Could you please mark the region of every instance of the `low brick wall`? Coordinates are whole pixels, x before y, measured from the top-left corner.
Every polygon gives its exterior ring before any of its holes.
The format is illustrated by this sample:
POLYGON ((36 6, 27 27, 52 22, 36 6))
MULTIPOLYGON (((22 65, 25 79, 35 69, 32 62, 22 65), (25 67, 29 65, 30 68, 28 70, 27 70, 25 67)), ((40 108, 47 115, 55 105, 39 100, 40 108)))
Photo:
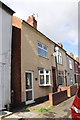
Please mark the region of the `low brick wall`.
POLYGON ((50 93, 49 96, 50 105, 53 106, 51 105, 56 105, 67 99, 67 90, 62 91, 53 93, 50 93))
POLYGON ((70 86, 60 86, 58 87, 62 90, 67 90, 67 96, 70 97, 76 94, 77 89, 77 85, 74 85, 70 86))

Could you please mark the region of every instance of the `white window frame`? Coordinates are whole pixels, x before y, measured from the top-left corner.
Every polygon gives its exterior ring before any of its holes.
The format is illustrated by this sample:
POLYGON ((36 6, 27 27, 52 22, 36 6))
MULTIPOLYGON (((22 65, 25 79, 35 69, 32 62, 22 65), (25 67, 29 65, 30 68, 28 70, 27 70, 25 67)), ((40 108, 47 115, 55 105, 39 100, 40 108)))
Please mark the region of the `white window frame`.
POLYGON ((72 71, 72 62, 73 61, 69 60, 69 67, 72 71))
MULTIPOLYGON (((25 74, 27 73, 31 73, 32 79, 32 88, 30 89, 26 89, 26 77, 25 80, 25 102, 26 106, 28 104, 34 103, 34 87, 33 83, 34 85, 33 80, 33 72, 31 71, 25 71, 25 74), (32 91, 32 100, 26 101, 26 92, 29 92, 27 91, 32 91)), ((24 76, 25 76, 25 75, 24 75, 24 76)))
POLYGON ((38 48, 39 48, 45 51, 46 53, 47 51, 47 56, 39 55, 38 53, 38 55, 43 57, 48 58, 48 47, 45 45, 39 42, 37 43, 38 48), (42 44, 42 47, 38 46, 38 44, 39 43, 42 44), (43 48, 44 45, 47 49, 47 50, 43 48))
POLYGON ((62 59, 62 53, 60 52, 58 52, 57 58, 57 62, 58 64, 62 64, 63 60, 62 59))
POLYGON ((39 86, 51 86, 50 74, 50 70, 43 69, 44 73, 40 73, 41 70, 39 70, 39 86), (44 84, 41 84, 40 81, 40 75, 44 75, 44 84), (46 75, 49 75, 49 84, 46 84, 46 75), (47 74, 46 71, 49 71, 47 74))

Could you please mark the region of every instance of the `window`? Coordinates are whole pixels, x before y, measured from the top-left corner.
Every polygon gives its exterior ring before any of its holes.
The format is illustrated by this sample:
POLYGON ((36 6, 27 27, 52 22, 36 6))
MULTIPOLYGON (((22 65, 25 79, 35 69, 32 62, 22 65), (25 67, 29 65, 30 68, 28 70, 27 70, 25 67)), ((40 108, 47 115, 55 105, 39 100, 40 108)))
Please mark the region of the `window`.
POLYGON ((64 85, 64 72, 62 71, 58 71, 58 85, 64 85))
POLYGON ((69 68, 72 69, 72 62, 73 61, 69 60, 69 68))
POLYGON ((48 57, 48 47, 40 43, 38 43, 38 55, 42 56, 46 58, 48 57))
POLYGON ((62 64, 62 53, 60 52, 58 52, 57 59, 57 63, 62 64))
POLYGON ((71 86, 72 84, 73 86, 74 81, 73 83, 73 77, 70 77, 71 86))
POLYGON ((46 86, 50 85, 50 71, 48 70, 42 69, 44 70, 39 70, 39 76, 40 82, 40 86, 46 86))

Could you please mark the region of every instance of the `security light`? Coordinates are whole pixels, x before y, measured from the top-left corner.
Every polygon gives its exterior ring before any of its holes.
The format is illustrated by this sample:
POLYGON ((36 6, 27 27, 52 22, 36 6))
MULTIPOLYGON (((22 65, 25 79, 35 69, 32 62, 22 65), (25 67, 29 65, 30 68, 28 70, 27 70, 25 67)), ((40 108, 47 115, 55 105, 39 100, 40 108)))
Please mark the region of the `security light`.
POLYGON ((59 49, 59 47, 55 47, 55 51, 58 51, 59 49))

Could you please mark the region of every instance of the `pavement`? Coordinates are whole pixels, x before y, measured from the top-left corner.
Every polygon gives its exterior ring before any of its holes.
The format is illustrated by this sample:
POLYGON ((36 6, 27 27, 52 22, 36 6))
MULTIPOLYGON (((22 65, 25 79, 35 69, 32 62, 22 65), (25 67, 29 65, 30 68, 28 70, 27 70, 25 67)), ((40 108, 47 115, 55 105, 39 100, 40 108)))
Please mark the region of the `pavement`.
POLYGON ((73 102, 75 96, 74 96, 70 98, 55 106, 53 107, 55 108, 53 108, 47 112, 43 113, 40 112, 36 109, 45 108, 49 108, 50 106, 49 105, 49 101, 47 101, 43 103, 36 105, 33 106, 28 108, 25 108, 20 111, 16 112, 11 115, 4 118, 3 120, 9 120, 7 119, 12 120, 14 119, 12 118, 16 118, 13 120, 18 120, 22 118, 71 118, 71 110, 70 109, 73 102))

